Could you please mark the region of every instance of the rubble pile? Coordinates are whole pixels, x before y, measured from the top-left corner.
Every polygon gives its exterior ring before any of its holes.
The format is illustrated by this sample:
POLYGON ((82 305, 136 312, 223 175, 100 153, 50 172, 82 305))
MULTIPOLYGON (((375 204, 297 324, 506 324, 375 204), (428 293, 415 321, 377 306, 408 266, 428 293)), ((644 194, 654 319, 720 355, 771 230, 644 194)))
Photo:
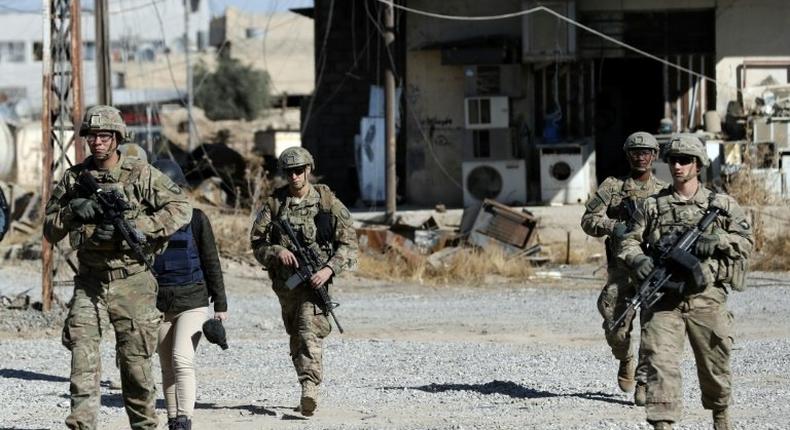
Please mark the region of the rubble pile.
POLYGON ((533 263, 538 264, 548 261, 548 257, 540 254, 541 247, 539 243, 538 226, 539 219, 525 209, 519 210, 486 198, 481 204, 465 209, 458 225, 451 224, 441 215, 445 212, 443 207, 439 207, 431 213, 423 212, 399 215, 390 226, 371 220, 356 228, 361 251, 376 254, 388 252, 394 253, 412 265, 425 263, 434 268, 440 268, 453 258, 461 249, 475 248, 484 250, 495 249, 502 252, 510 258, 523 258, 533 263))

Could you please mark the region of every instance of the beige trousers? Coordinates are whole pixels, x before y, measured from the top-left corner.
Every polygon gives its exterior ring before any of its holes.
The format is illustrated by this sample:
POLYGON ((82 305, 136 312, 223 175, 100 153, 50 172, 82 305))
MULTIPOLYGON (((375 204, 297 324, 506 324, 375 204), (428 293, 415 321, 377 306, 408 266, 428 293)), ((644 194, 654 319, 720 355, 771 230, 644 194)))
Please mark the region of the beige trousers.
POLYGON ((194 359, 194 354, 202 334, 202 324, 208 319, 208 307, 201 307, 178 313, 166 313, 159 329, 159 339, 158 350, 162 372, 162 382, 168 418, 174 418, 181 415, 192 417, 196 398, 196 381, 194 359))

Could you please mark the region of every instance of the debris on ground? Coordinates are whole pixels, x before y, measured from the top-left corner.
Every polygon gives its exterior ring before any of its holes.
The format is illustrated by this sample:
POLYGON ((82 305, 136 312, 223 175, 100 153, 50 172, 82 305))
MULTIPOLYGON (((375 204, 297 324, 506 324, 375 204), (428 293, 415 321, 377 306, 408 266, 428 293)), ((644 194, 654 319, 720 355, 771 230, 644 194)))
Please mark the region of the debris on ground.
POLYGON ((541 249, 538 232, 538 218, 525 209, 516 209, 486 198, 481 204, 464 211, 460 226, 449 226, 441 223, 442 206, 429 213, 422 212, 400 214, 391 225, 371 224, 361 226, 356 229, 361 250, 374 254, 393 253, 401 257, 411 265, 427 265, 436 270, 450 265, 453 259, 464 249, 501 253, 509 259, 524 259, 534 264, 540 264, 549 260, 547 256, 539 255, 541 249))

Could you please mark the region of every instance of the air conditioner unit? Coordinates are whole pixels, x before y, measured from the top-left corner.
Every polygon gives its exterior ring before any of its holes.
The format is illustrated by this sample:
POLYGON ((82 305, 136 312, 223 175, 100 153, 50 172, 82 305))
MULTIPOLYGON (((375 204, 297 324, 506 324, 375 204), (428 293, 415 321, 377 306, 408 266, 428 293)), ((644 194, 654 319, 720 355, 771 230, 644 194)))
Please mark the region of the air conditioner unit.
POLYGON ((553 204, 578 204, 583 203, 588 199, 595 182, 595 158, 591 142, 584 141, 575 143, 563 143, 538 145, 540 161, 541 198, 544 203, 553 204))
POLYGON ((478 129, 505 128, 509 126, 509 104, 508 97, 504 96, 494 96, 492 97, 471 97, 465 98, 465 125, 467 129, 478 129))
POLYGON ((478 203, 487 198, 509 205, 525 205, 527 196, 526 187, 527 178, 525 160, 487 160, 485 161, 467 161, 462 163, 462 170, 464 191, 463 195, 465 208, 478 203))

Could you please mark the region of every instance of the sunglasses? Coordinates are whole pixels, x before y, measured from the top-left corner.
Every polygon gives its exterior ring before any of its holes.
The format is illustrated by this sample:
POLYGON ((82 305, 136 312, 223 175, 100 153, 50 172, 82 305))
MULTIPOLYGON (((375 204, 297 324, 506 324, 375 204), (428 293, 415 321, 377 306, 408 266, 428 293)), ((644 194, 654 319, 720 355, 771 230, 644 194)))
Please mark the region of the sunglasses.
POLYGON ((302 175, 305 171, 305 166, 298 166, 300 167, 288 168, 290 169, 285 169, 284 172, 287 176, 297 176, 302 175))
POLYGON ((667 160, 670 166, 676 164, 676 163, 682 166, 684 166, 690 164, 695 161, 695 157, 682 155, 678 155, 674 156, 669 156, 667 160))

